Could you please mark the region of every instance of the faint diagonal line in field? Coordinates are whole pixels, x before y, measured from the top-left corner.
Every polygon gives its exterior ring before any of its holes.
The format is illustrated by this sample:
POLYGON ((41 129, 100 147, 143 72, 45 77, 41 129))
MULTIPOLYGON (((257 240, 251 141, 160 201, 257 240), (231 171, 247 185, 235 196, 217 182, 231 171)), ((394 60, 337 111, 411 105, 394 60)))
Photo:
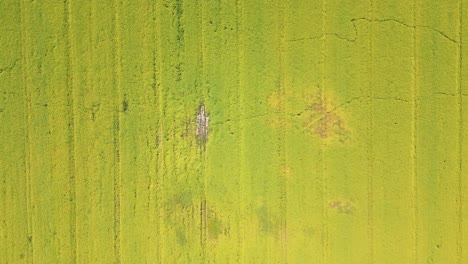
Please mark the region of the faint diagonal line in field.
POLYGON ((291 42, 303 41, 310 40, 318 39, 322 39, 328 36, 333 36, 342 40, 344 40, 350 42, 355 42, 357 39, 358 33, 357 28, 354 22, 352 21, 353 26, 354 30, 354 36, 355 37, 351 38, 339 35, 341 34, 330 32, 331 33, 326 33, 322 35, 318 36, 309 37, 293 39, 289 40, 291 42))
POLYGON ((16 67, 17 63, 19 60, 20 59, 16 59, 12 64, 3 68, 0 68, 0 74, 4 73, 4 72, 12 70, 16 67))
MULTIPOLYGON (((458 96, 458 94, 453 93, 437 92, 435 93, 434 94, 434 95, 438 95, 451 96, 458 96)), ((468 94, 466 94, 462 93, 461 96, 468 96, 468 94)))
POLYGON ((273 114, 270 112, 265 113, 256 115, 254 115, 245 117, 241 117, 237 119, 228 119, 221 121, 213 123, 212 126, 221 125, 231 122, 237 122, 254 119, 270 115, 271 114, 273 114))
MULTIPOLYGON (((308 112, 313 111, 313 109, 307 108, 303 110, 298 112, 291 112, 277 111, 271 112, 271 111, 254 115, 246 116, 235 119, 227 119, 222 121, 214 122, 213 121, 212 126, 223 125, 227 123, 234 122, 239 122, 249 120, 256 119, 268 116, 277 115, 285 115, 293 117, 301 117, 304 113, 308 112)), ((323 113, 323 115, 330 114, 355 102, 366 99, 383 100, 400 101, 398 102, 410 103, 409 100, 397 97, 381 97, 375 96, 371 97, 365 96, 355 97, 350 99, 343 103, 323 113)), ((317 120, 322 119, 319 116, 317 120)))
POLYGON ((353 27, 354 35, 352 38, 341 35, 335 32, 328 32, 318 36, 307 37, 301 38, 291 39, 288 41, 293 42, 320 39, 326 38, 328 36, 333 36, 339 39, 344 40, 350 42, 355 42, 358 37, 358 32, 356 24, 357 21, 366 21, 370 23, 384 23, 388 22, 392 23, 396 23, 402 26, 413 29, 417 28, 421 28, 426 29, 435 33, 450 41, 459 45, 458 41, 452 38, 445 33, 435 28, 429 26, 423 25, 413 25, 405 23, 396 19, 371 19, 363 17, 361 18, 355 18, 350 20, 353 27))
POLYGON ((445 33, 439 30, 429 26, 423 25, 411 25, 403 22, 396 19, 376 19, 362 18, 358 18, 356 19, 352 19, 351 22, 353 23, 356 21, 364 20, 370 22, 380 22, 378 23, 387 22, 391 22, 399 24, 406 27, 415 29, 416 28, 422 28, 427 29, 436 33, 440 35, 448 40, 457 44, 458 44, 458 41, 450 37, 445 33))

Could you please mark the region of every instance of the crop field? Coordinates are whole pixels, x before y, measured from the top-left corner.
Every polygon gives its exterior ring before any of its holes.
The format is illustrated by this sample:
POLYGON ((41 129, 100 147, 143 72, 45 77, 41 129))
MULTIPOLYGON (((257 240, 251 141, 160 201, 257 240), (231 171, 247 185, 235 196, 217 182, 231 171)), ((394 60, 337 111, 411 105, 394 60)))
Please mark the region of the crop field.
POLYGON ((103 0, 0 0, 0 264, 33 263, 67 264, 144 263, 209 263, 436 264, 468 264, 468 112, 468 11, 468 0, 103 0))

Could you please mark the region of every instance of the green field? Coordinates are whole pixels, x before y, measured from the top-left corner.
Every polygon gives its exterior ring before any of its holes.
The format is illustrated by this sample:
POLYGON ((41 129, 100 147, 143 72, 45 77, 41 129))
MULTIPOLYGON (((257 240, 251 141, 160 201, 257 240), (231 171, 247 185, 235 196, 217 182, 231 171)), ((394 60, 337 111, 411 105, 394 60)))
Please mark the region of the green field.
POLYGON ((419 263, 468 264, 468 112, 468 47, 464 42, 468 34, 468 0, 400 0, 332 1, 318 0, 106 0, 80 1, 0 0, 0 264, 9 263, 295 263, 382 264, 419 263))

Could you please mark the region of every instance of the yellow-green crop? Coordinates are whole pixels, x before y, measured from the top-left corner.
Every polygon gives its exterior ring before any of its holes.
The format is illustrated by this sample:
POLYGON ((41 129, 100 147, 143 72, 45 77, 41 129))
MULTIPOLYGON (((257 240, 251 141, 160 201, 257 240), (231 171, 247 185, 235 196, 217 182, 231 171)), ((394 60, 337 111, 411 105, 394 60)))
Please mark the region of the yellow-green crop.
POLYGON ((468 0, 360 0, 348 1, 304 0, 15 0, 1 0, 0 11, 0 263, 102 264, 107 263, 302 263, 384 264, 417 263, 468 264, 468 114, 463 110, 468 109, 468 0))

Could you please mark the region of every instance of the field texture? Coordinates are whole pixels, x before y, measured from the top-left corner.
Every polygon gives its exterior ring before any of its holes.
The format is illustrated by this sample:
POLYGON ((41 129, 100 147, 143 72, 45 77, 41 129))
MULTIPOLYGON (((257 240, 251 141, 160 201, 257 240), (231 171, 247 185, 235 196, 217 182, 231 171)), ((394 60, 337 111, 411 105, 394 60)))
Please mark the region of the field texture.
POLYGON ((468 112, 468 44, 468 0, 140 0, 0 0, 0 263, 83 263, 300 263, 387 264, 414 263, 467 264, 468 258, 468 112))

